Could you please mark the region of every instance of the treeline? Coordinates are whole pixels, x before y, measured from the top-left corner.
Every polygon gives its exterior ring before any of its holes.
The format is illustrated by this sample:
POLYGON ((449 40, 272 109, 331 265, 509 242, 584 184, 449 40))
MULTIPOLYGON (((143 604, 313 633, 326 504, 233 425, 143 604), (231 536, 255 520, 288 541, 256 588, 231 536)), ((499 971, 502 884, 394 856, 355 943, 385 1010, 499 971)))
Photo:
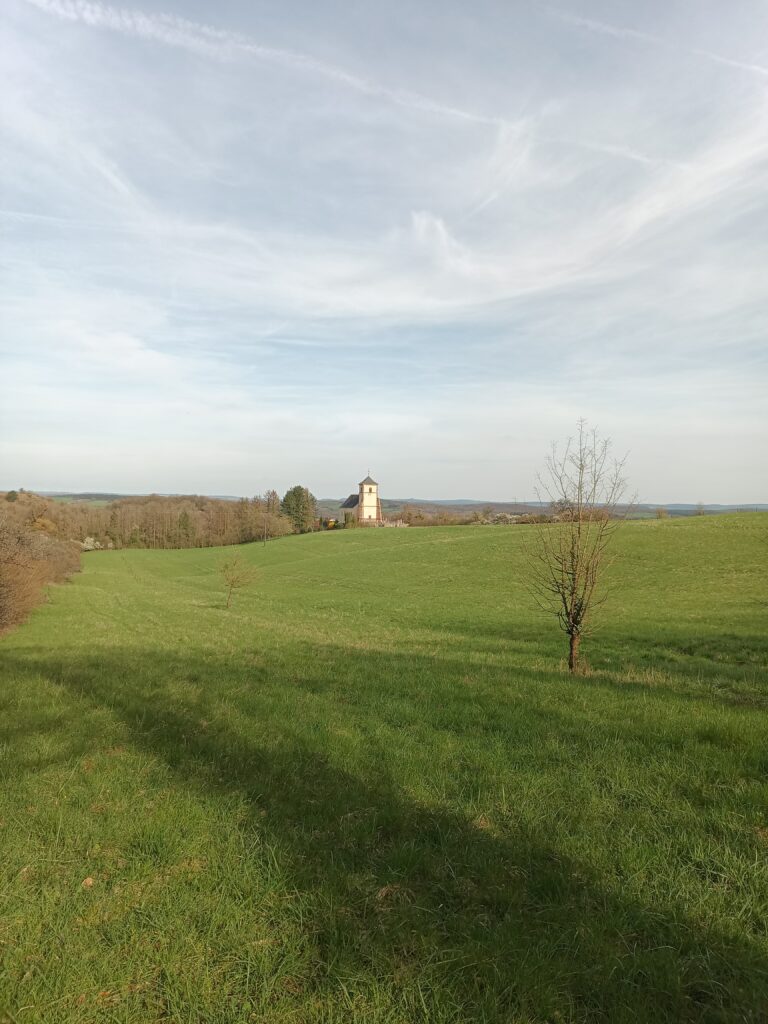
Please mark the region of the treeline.
POLYGON ((297 486, 290 489, 282 499, 273 489, 264 495, 232 501, 196 495, 178 496, 153 495, 121 498, 101 503, 89 501, 61 501, 21 490, 8 492, 0 497, 6 516, 20 531, 77 542, 84 550, 134 548, 151 548, 156 549, 223 546, 277 538, 292 533, 306 532, 319 526, 316 499, 306 488, 297 486))
POLYGON ((400 517, 404 523, 414 527, 425 526, 506 525, 519 525, 554 522, 559 520, 558 510, 553 508, 536 512, 511 513, 497 510, 489 506, 469 512, 448 507, 435 509, 405 504, 400 517))
POLYGON ((466 525, 499 526, 548 524, 570 522, 577 514, 582 522, 586 518, 597 520, 618 516, 625 517, 632 506, 628 505, 615 508, 595 506, 588 510, 576 509, 572 501, 565 499, 558 499, 536 508, 527 505, 513 506, 520 511, 511 511, 488 504, 474 509, 429 506, 425 507, 413 504, 404 504, 401 514, 401 520, 411 526, 466 525))
POLYGON ((86 550, 102 548, 151 548, 156 549, 202 547, 236 544, 279 537, 294 531, 293 523, 281 513, 279 496, 273 491, 264 497, 228 501, 200 496, 167 497, 155 495, 119 499, 100 506, 91 502, 61 502, 30 494, 19 494, 17 500, 6 504, 19 524, 51 536, 79 542, 86 550))
POLYGON ((35 524, 34 520, 20 514, 17 508, 11 514, 10 505, 0 508, 0 632, 23 621, 35 605, 41 601, 48 584, 63 581, 80 568, 80 546, 73 542, 57 538, 35 524))

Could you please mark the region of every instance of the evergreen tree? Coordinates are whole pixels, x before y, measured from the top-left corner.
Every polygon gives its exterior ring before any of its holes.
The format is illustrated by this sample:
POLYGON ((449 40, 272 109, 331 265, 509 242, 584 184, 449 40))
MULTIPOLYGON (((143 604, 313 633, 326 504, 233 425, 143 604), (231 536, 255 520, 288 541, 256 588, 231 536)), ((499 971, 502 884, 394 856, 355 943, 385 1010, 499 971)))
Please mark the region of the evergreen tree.
POLYGON ((281 511, 291 522, 296 533, 310 532, 313 528, 317 513, 317 501, 308 489, 299 485, 295 485, 285 493, 281 503, 281 511))

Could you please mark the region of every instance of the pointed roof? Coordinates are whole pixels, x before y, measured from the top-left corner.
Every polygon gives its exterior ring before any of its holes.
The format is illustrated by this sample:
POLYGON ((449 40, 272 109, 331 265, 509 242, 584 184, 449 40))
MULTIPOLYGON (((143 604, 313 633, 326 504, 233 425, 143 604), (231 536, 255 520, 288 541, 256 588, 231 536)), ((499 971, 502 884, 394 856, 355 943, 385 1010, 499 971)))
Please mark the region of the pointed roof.
POLYGON ((373 485, 378 486, 377 482, 368 475, 364 480, 360 482, 360 485, 372 484, 373 485))

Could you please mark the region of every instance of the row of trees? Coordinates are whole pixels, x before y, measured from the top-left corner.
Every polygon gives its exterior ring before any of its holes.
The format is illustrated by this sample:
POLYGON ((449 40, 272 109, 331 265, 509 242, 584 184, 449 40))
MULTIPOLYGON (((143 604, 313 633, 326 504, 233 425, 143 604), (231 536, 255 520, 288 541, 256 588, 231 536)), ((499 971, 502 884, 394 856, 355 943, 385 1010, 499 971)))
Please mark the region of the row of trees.
POLYGON ((231 501, 200 496, 167 496, 154 495, 118 499, 102 505, 85 501, 59 502, 30 492, 12 491, 5 495, 4 509, 8 518, 19 530, 79 542, 85 549, 138 547, 155 549, 219 546, 266 540, 313 529, 317 513, 316 500, 306 488, 296 486, 288 491, 282 500, 274 489, 261 496, 231 501))
POLYGON ((471 514, 453 510, 449 507, 436 509, 425 509, 417 505, 405 504, 400 515, 401 520, 411 526, 431 526, 470 525, 474 520, 471 514))

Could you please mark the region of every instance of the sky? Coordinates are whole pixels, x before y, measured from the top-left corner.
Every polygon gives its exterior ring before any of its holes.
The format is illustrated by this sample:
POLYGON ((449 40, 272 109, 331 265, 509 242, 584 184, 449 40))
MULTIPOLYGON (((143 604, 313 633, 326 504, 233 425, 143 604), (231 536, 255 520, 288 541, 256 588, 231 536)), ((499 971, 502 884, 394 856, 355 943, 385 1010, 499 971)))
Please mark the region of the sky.
POLYGON ((588 0, 420 1, 137 0, 114 6, 92 0, 3 0, 0 59, 0 488, 252 495, 301 483, 323 498, 347 495, 370 470, 385 497, 516 499, 530 498, 551 441, 565 440, 583 417, 625 455, 630 486, 642 502, 767 502, 768 492, 768 4, 763 0, 588 0))

